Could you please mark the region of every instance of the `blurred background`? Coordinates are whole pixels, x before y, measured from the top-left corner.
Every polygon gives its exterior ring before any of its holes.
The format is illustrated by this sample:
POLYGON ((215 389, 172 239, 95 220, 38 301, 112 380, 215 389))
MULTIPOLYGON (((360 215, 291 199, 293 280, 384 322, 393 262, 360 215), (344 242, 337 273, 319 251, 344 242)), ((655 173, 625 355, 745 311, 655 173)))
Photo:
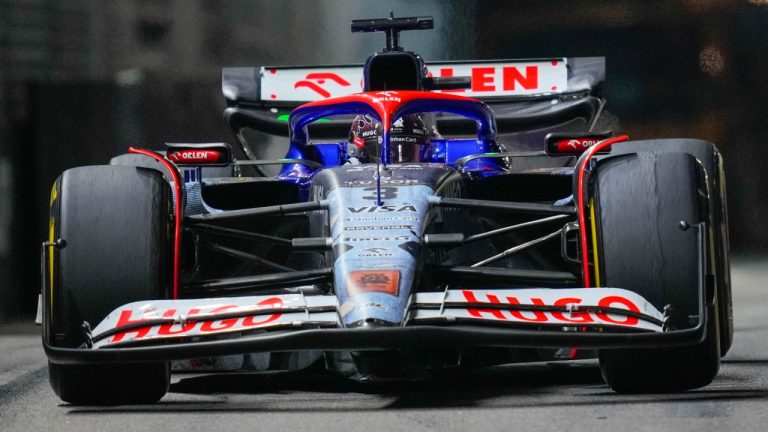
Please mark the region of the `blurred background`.
POLYGON ((50 184, 66 168, 89 164, 103 164, 132 145, 160 148, 164 142, 235 141, 220 116, 225 106, 220 83, 220 68, 227 66, 355 64, 383 46, 383 35, 349 34, 350 19, 385 17, 392 8, 397 16, 432 15, 435 19, 434 31, 404 33, 400 40, 407 49, 420 53, 427 61, 562 56, 607 56, 607 109, 620 118, 622 129, 634 139, 661 137, 697 137, 715 142, 725 156, 732 252, 738 256, 765 255, 768 245, 768 205, 765 189, 768 177, 768 0, 584 1, 339 0, 335 1, 253 0, 0 0, 0 320, 33 319, 39 290, 40 244, 45 237, 50 184))

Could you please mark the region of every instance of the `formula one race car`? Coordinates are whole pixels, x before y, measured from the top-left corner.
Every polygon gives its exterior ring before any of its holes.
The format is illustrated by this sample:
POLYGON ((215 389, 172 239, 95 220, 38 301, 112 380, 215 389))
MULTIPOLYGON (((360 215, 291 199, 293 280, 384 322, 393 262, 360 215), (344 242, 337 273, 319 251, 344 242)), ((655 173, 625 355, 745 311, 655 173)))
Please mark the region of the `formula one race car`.
POLYGON ((436 372, 518 362, 597 358, 606 383, 617 392, 675 392, 711 383, 733 339, 725 191, 721 156, 713 144, 695 139, 630 140, 615 134, 600 91, 605 73, 604 58, 562 58, 464 63, 430 63, 398 46, 399 31, 432 28, 432 18, 390 18, 353 21, 352 31, 385 31, 387 48, 370 56, 364 66, 304 68, 276 67, 223 69, 223 90, 229 106, 224 113, 240 144, 170 144, 161 152, 133 148, 105 165, 67 169, 52 186, 49 238, 43 245, 42 322, 52 388, 66 402, 88 404, 157 402, 167 391, 171 371, 294 370, 316 365, 360 381, 420 379, 436 372))

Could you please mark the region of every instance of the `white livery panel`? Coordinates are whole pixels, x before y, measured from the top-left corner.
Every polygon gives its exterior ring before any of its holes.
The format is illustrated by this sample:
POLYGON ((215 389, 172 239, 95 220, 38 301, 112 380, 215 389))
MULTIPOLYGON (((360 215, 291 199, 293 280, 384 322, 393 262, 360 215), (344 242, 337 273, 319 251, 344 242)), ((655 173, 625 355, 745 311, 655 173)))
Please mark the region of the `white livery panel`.
MULTIPOLYGON (((665 316, 642 297, 630 291, 616 288, 591 288, 557 289, 536 288, 532 289, 507 289, 495 290, 461 289, 429 293, 418 293, 411 296, 405 326, 424 324, 453 324, 459 321, 491 322, 554 328, 575 327, 630 329, 637 331, 663 332, 665 316)), ((322 327, 342 327, 339 317, 339 305, 336 296, 304 296, 300 294, 202 299, 140 301, 121 306, 108 315, 93 331, 94 349, 128 342, 154 341, 263 330, 322 327)))
MULTIPOLYGON (((568 78, 567 59, 563 58, 542 60, 523 60, 465 63, 427 63, 429 76, 438 77, 470 77, 472 83, 469 89, 445 91, 471 97, 522 96, 563 93, 568 89, 568 78)), ((264 101, 297 102, 305 102, 346 95, 363 91, 363 68, 359 66, 346 67, 277 68, 273 67, 262 67, 260 71, 260 99, 264 101)))
POLYGON ((332 327, 339 327, 338 304, 335 296, 304 296, 300 294, 202 299, 172 300, 153 300, 134 302, 118 308, 108 315, 92 332, 96 341, 93 347, 98 348, 124 342, 132 342, 205 336, 216 334, 233 333, 262 329, 309 325, 332 327), (99 339, 100 334, 124 326, 132 326, 129 330, 99 339), (169 322, 159 325, 133 326, 144 321, 165 319, 169 322))
POLYGON ((594 288, 552 289, 538 288, 532 289, 498 290, 450 290, 443 292, 415 294, 412 301, 408 324, 414 325, 425 322, 466 320, 503 322, 541 326, 602 327, 630 328, 637 330, 659 332, 663 331, 664 315, 642 297, 628 290, 613 288, 594 288), (490 307, 482 307, 484 303, 490 307))

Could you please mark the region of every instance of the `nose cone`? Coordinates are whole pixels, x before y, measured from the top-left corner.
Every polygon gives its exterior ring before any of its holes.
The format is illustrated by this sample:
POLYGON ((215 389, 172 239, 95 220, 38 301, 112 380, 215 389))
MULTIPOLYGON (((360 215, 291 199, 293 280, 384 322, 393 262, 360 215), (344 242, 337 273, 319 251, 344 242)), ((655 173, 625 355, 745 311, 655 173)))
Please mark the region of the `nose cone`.
POLYGON ((367 292, 348 295, 341 304, 340 311, 343 323, 345 327, 361 327, 372 328, 386 326, 396 326, 400 325, 404 317, 405 307, 403 297, 379 292, 367 292))
POLYGON ((362 328, 366 329, 389 328, 399 326, 399 323, 395 323, 375 318, 369 317, 364 319, 351 323, 346 326, 349 328, 362 328))
POLYGON ((406 317, 408 300, 414 282, 418 280, 419 261, 422 236, 430 207, 428 198, 434 195, 435 188, 456 173, 449 168, 414 165, 390 165, 384 170, 378 170, 376 165, 351 165, 325 170, 313 180, 313 187, 322 191, 328 203, 328 225, 333 241, 334 267, 334 289, 340 304, 340 314, 345 327, 399 326, 406 317))

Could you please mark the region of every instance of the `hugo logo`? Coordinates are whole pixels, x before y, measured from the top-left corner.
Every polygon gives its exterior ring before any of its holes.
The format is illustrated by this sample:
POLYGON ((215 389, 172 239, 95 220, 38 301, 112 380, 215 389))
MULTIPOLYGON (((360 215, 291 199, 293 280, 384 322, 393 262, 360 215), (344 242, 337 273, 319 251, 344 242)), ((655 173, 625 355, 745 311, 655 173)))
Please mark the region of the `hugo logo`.
MULTIPOLYGON (((571 312, 534 310, 530 311, 491 309, 468 308, 467 312, 472 316, 479 318, 487 317, 499 320, 504 320, 546 323, 576 323, 583 324, 596 323, 613 324, 629 326, 636 326, 639 321, 637 317, 629 316, 616 317, 604 312, 573 311, 571 312)), ((639 307, 630 300, 624 297, 615 295, 607 295, 599 300, 597 306, 603 308, 623 308, 633 312, 640 312, 639 307)), ((521 301, 517 297, 509 296, 502 300, 495 294, 486 294, 486 301, 477 299, 473 291, 463 290, 462 294, 467 302, 478 303, 520 305, 521 301)), ((551 306, 569 307, 578 306, 583 299, 572 297, 563 297, 553 301, 551 306)), ((548 306, 542 298, 530 298, 530 302, 523 303, 536 306, 548 306)))
MULTIPOLYGON (((188 334, 194 330, 203 334, 226 330, 233 328, 244 329, 258 327, 279 319, 283 314, 277 310, 274 314, 249 316, 234 318, 228 318, 219 320, 202 318, 194 320, 201 315, 211 315, 237 311, 241 306, 230 304, 221 305, 209 310, 203 310, 203 307, 193 307, 188 310, 186 316, 188 321, 177 324, 163 324, 156 328, 152 326, 136 327, 114 335, 110 342, 114 343, 123 340, 127 334, 135 334, 134 340, 145 338, 151 333, 162 336, 188 334)), ((121 310, 114 328, 141 323, 157 317, 157 314, 150 317, 143 314, 136 318, 132 317, 134 311, 130 309, 121 310)), ((259 302, 249 309, 256 311, 267 309, 280 309, 283 305, 283 301, 277 297, 272 297, 259 302)), ((169 308, 159 315, 163 318, 174 318, 178 316, 178 310, 174 308, 169 308)))

